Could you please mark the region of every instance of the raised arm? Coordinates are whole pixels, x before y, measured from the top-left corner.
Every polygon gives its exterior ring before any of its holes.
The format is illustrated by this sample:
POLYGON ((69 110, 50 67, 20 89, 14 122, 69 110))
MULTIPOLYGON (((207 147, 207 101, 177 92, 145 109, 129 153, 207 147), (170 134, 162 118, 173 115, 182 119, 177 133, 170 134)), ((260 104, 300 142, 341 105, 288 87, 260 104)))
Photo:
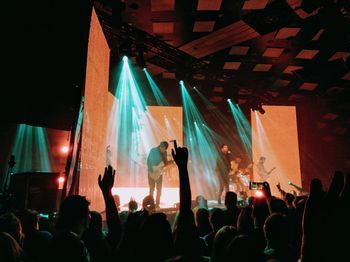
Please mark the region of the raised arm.
POLYGON ((273 212, 271 205, 272 196, 270 186, 268 182, 266 181, 264 182, 263 183, 263 190, 267 205, 268 205, 269 211, 271 215, 273 212))
POLYGON ((281 198, 284 199, 285 199, 286 193, 281 187, 279 182, 276 186, 281 195, 281 198))
POLYGON ((104 201, 105 202, 106 216, 108 228, 108 235, 107 237, 111 244, 114 249, 116 247, 121 238, 121 224, 118 213, 118 210, 112 195, 112 188, 114 183, 115 175, 115 171, 110 165, 105 168, 103 178, 100 173, 98 179, 98 183, 103 195, 104 201))
POLYGON ((172 155, 175 162, 178 167, 179 173, 180 198, 180 215, 184 215, 189 213, 190 211, 191 213, 191 191, 189 179, 187 166, 188 160, 188 151, 186 147, 177 147, 176 140, 174 143, 174 148, 176 149, 172 149, 172 155))

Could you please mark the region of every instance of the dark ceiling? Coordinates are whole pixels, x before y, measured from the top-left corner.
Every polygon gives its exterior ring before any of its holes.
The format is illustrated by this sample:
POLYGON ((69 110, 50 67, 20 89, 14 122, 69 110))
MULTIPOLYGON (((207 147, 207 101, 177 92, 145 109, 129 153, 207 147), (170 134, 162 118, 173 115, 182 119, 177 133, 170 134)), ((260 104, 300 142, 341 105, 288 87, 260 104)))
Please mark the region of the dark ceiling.
POLYGON ((128 0, 120 2, 103 0, 94 3, 111 49, 120 56, 125 54, 134 58, 134 62, 141 67, 146 66, 158 83, 163 92, 170 97, 177 85, 178 80, 183 79, 191 86, 195 86, 218 108, 226 114, 228 110, 226 99, 230 99, 240 104, 246 110, 254 106, 258 103, 284 105, 299 105, 313 108, 313 116, 318 128, 329 131, 325 139, 333 136, 349 134, 350 120, 350 2, 327 0, 323 1, 297 0, 280 1, 258 0, 188 0, 184 1, 166 0, 128 0))
MULTIPOLYGON (((281 1, 257 0, 188 0, 184 1, 166 0, 102 0, 93 2, 112 52, 118 55, 128 54, 141 66, 145 64, 169 100, 178 80, 183 79, 190 85, 195 86, 216 106, 226 114, 228 109, 226 99, 230 98, 248 110, 256 101, 268 104, 314 105, 318 107, 316 118, 320 128, 331 127, 334 135, 349 135, 350 119, 350 1, 325 0, 322 7, 317 3, 322 1, 296 0, 281 1)), ((7 66, 11 72, 4 77, 9 77, 0 101, 2 117, 7 121, 34 124, 70 130, 81 96, 85 66, 86 44, 90 6, 74 1, 68 5, 59 1, 41 2, 11 8, 17 12, 16 19, 9 20, 6 26, 9 34, 9 48, 7 66)))

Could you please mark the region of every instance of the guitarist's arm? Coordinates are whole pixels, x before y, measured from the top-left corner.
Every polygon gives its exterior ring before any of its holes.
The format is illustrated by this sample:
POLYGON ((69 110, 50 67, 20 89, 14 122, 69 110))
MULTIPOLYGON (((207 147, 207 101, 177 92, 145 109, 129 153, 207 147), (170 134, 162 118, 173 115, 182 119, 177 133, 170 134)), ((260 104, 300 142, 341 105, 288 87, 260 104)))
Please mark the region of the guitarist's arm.
POLYGON ((272 171, 276 169, 276 167, 274 167, 269 171, 268 170, 267 174, 270 175, 272 171))

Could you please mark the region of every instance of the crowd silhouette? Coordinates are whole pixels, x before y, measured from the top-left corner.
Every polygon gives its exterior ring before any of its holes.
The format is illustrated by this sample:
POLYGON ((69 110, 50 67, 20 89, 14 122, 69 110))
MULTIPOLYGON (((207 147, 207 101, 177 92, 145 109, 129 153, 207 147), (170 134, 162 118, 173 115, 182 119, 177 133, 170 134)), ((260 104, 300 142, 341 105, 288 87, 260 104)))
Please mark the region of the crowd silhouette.
POLYGON ((63 200, 59 208, 58 215, 51 223, 42 223, 36 210, 14 210, 0 215, 0 261, 58 261, 62 262, 95 261, 213 261, 217 262, 238 261, 270 262, 274 261, 289 262, 300 261, 304 262, 315 261, 350 261, 350 255, 348 251, 348 240, 350 225, 350 184, 349 175, 335 171, 328 190, 324 190, 320 179, 313 179, 310 185, 309 193, 300 196, 287 193, 277 184, 281 196, 272 196, 269 183, 264 182, 264 197, 258 198, 250 197, 248 204, 244 206, 238 206, 236 193, 228 191, 225 196, 225 208, 209 208, 203 196, 196 196, 195 207, 193 203, 187 166, 188 160, 188 151, 186 147, 179 147, 175 144, 171 154, 178 168, 180 201, 178 210, 175 216, 159 212, 152 196, 146 196, 141 207, 132 199, 129 204, 129 212, 120 212, 111 191, 115 181, 115 170, 110 166, 106 167, 103 175, 98 175, 97 180, 105 205, 106 225, 100 213, 89 209, 89 200, 80 195, 70 195, 63 200))

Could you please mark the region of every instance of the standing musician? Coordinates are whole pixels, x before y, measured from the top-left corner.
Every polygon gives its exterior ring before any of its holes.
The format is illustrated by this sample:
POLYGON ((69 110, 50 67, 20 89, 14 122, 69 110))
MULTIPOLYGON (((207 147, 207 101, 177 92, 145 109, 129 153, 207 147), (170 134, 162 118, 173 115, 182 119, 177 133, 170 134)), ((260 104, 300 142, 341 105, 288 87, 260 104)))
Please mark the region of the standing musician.
POLYGON ((225 193, 229 191, 229 174, 231 167, 231 152, 230 152, 227 144, 222 144, 218 153, 218 156, 216 162, 216 171, 218 178, 219 182, 218 199, 218 204, 221 204, 221 200, 222 194, 225 190, 225 193))
POLYGON ((151 149, 148 155, 147 159, 148 175, 149 191, 149 195, 153 196, 155 188, 157 189, 156 198, 156 207, 159 208, 162 188, 163 177, 164 167, 173 161, 167 161, 167 150, 169 145, 167 141, 162 141, 158 146, 151 149))
POLYGON ((262 156, 259 158, 259 162, 256 164, 255 164, 257 168, 257 172, 261 180, 264 181, 268 180, 269 177, 271 173, 277 167, 274 167, 268 171, 266 169, 264 165, 265 161, 266 161, 266 157, 262 156))

